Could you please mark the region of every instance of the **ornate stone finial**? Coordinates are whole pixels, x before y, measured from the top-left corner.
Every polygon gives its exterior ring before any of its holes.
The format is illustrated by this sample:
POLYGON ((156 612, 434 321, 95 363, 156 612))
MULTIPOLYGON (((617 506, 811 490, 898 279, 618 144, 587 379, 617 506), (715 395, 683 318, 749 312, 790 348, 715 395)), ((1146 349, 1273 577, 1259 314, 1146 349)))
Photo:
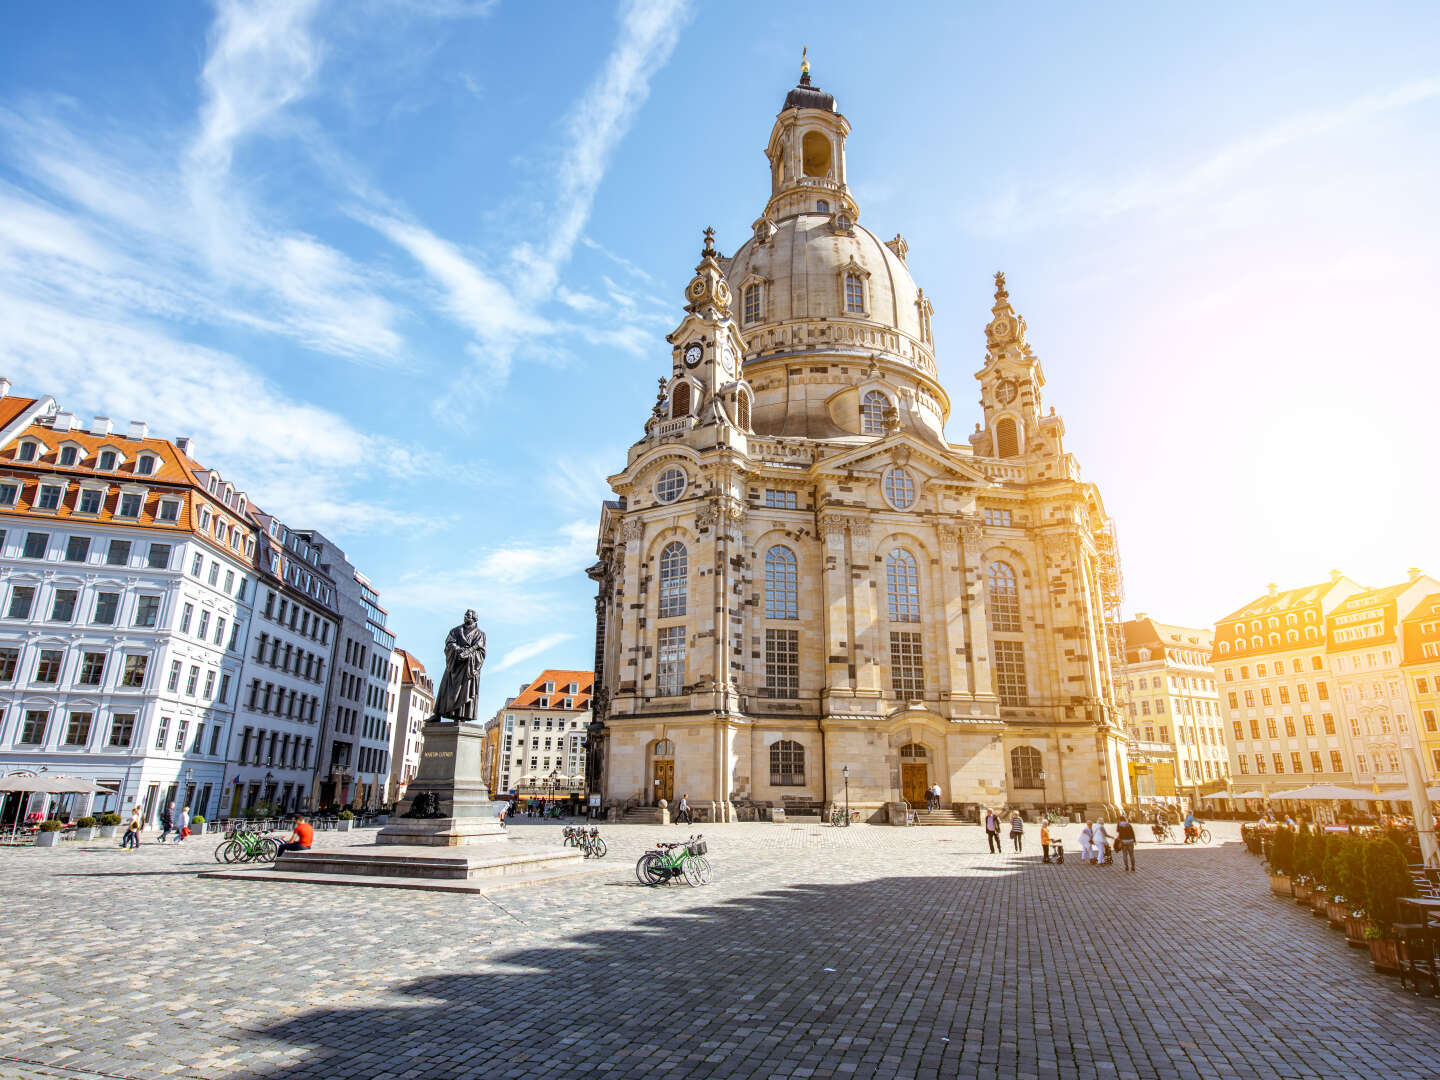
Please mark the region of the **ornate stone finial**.
POLYGON ((900 233, 897 232, 896 236, 892 239, 885 242, 886 247, 892 251, 902 263, 905 263, 908 255, 908 244, 900 233))
POLYGON ((713 244, 715 234, 715 230, 711 227, 707 226, 703 233, 704 239, 704 246, 702 250, 702 257, 706 256, 713 257, 717 254, 713 244))
POLYGON ((987 339, 991 348, 1014 345, 1024 349, 1026 345, 1026 327, 1024 319, 1017 315, 1010 304, 1004 271, 996 271, 995 276, 995 302, 991 309, 993 317, 986 329, 987 339))
POLYGON ((1007 300, 1009 295, 1006 289, 1006 281, 1004 271, 997 271, 994 276, 996 287, 995 298, 997 302, 1007 300))
POLYGON ((652 411, 652 416, 656 419, 662 419, 665 411, 666 387, 666 379, 662 377, 657 378, 658 387, 657 399, 652 411))
POLYGON ((808 46, 802 46, 801 81, 801 85, 809 85, 810 81, 810 65, 808 59, 808 46))
POLYGON ((900 430, 901 422, 898 408, 892 404, 885 406, 882 412, 882 422, 886 435, 893 435, 900 430))

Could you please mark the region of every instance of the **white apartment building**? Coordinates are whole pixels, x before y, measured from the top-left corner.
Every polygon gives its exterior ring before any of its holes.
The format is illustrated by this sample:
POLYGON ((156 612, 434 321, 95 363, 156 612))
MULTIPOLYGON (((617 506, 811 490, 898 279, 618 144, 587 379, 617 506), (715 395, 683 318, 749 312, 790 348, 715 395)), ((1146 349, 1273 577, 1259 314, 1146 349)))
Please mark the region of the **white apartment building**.
MULTIPOLYGON (((7 380, 0 380, 0 772, 47 770, 87 778, 108 789, 109 794, 65 799, 71 813, 125 809, 140 801, 150 822, 170 800, 212 817, 219 808, 228 730, 232 721, 253 592, 255 536, 246 516, 246 496, 190 458, 190 441, 150 438, 146 424, 134 422, 122 436, 104 416, 84 428, 50 398, 12 398, 7 380)), ((11 818, 38 808, 12 797, 3 809, 11 818)))
POLYGON ((392 689, 397 704, 392 725, 391 771, 387 802, 397 802, 403 797, 407 786, 417 773, 423 746, 423 725, 434 713, 434 693, 432 681, 420 661, 404 649, 395 648, 391 665, 396 673, 392 689))
POLYGON ((590 721, 594 676, 592 671, 547 669, 506 703, 487 724, 487 732, 498 733, 493 790, 498 794, 517 794, 520 798, 583 797, 585 793, 585 731, 590 721))
POLYGON ((246 649, 227 777, 226 810, 231 816, 261 804, 287 811, 308 808, 313 793, 313 779, 319 758, 328 687, 339 622, 335 584, 320 566, 320 548, 272 516, 252 509, 261 540, 257 563, 260 576, 251 633, 246 649))

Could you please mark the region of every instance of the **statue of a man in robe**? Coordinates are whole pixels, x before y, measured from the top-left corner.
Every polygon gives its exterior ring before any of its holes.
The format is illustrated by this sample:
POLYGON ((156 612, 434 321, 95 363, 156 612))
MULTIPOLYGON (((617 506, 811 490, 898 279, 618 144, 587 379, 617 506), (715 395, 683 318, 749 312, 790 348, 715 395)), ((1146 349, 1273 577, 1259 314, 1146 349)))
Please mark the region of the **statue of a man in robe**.
POLYGON ((479 678, 486 654, 486 636, 478 626, 476 612, 472 609, 466 611, 463 623, 450 631, 445 642, 445 670, 436 693, 433 720, 475 721, 479 678))

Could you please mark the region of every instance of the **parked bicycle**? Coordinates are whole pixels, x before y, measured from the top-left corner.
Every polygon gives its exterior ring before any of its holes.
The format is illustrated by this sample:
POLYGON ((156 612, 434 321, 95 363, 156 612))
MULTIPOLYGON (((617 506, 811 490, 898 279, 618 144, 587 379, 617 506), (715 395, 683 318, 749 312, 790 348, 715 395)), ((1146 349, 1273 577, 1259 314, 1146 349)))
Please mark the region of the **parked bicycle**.
POLYGON ((700 835, 694 835, 684 842, 658 844, 656 848, 644 853, 636 863, 636 878, 642 885, 655 886, 667 883, 681 877, 693 887, 710 884, 713 879, 712 869, 705 856, 709 847, 700 835))
POLYGON ((830 824, 833 826, 843 826, 848 827, 850 824, 859 822, 860 814, 859 810, 852 810, 847 813, 843 807, 838 807, 833 808, 830 817, 830 824))
POLYGON ((600 837, 598 827, 592 827, 587 831, 582 828, 575 830, 581 834, 580 842, 585 858, 603 858, 607 853, 607 847, 604 839, 600 837))
POLYGON ((1212 835, 1204 823, 1197 819, 1194 825, 1186 828, 1185 844, 1202 843, 1209 845, 1212 840, 1212 835))
POLYGON ((582 847, 586 836, 586 829, 582 826, 565 826, 563 829, 563 845, 568 846, 582 847))
POLYGON ((275 837, 251 831, 237 831, 219 844, 215 850, 216 861, 227 863, 258 861, 274 861, 278 856, 279 841, 275 837))

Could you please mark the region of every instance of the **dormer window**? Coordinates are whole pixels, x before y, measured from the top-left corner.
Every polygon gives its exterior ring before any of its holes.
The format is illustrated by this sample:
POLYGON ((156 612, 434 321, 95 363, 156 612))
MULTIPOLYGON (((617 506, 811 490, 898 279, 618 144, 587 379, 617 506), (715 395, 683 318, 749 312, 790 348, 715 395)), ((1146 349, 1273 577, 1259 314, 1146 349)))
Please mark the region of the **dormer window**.
POLYGON ((743 302, 743 319, 746 324, 758 323, 762 316, 761 288, 758 282, 745 287, 743 302))
POLYGON ((28 462, 35 461, 39 455, 40 447, 44 445, 33 439, 21 442, 17 449, 17 460, 24 462, 28 462))
POLYGON ((77 510, 79 514, 98 515, 103 507, 105 491, 99 488, 86 487, 81 489, 77 510))
POLYGON ((96 466, 99 471, 112 471, 116 468, 117 460, 117 455, 115 450, 103 450, 99 453, 96 466))
POLYGON ((861 418, 862 434, 885 434, 884 414, 889 402, 885 395, 879 391, 872 390, 865 394, 861 406, 861 418))
POLYGON ((136 472, 140 475, 151 475, 155 472, 156 460, 155 456, 148 454, 142 454, 137 458, 136 465, 136 472))
POLYGON ((212 515, 208 508, 201 508, 199 516, 199 526, 202 531, 209 528, 212 515))
POLYGON ((143 509, 144 497, 138 493, 129 492, 121 494, 116 512, 116 516, 125 518, 138 519, 143 509))
POLYGON ((859 275, 854 273, 847 273, 845 277, 845 309, 847 313, 855 313, 859 314, 864 312, 864 291, 863 282, 859 275))
POLYGON ((58 465, 72 467, 76 465, 79 459, 79 451, 77 447, 73 445, 65 445, 60 450, 58 460, 58 465))
POLYGON ((162 522, 173 523, 178 521, 180 502, 175 500, 166 499, 161 501, 158 508, 157 519, 162 522))
POLYGON ((852 219, 846 214, 842 212, 835 218, 835 230, 840 233, 847 234, 853 232, 854 223, 852 219))
POLYGON ((208 488, 209 493, 213 494, 217 491, 218 485, 218 476, 212 473, 209 479, 208 488))

